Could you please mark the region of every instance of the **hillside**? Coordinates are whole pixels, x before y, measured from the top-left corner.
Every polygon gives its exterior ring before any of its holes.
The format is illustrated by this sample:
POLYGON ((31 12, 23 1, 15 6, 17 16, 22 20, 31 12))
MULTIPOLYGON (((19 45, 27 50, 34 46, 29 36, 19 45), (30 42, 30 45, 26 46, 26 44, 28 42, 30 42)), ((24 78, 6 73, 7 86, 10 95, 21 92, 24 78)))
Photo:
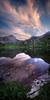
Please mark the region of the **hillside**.
POLYGON ((6 44, 7 43, 19 43, 20 41, 16 39, 13 35, 9 35, 9 36, 0 37, 0 43, 6 44))
POLYGON ((50 61, 50 32, 48 32, 43 35, 39 37, 35 37, 33 36, 28 40, 25 41, 24 44, 26 46, 30 49, 28 50, 27 48, 27 51, 29 54, 30 55, 33 57, 36 56, 36 57, 40 57, 44 59, 48 59, 49 63, 50 61))
POLYGON ((37 47, 42 48, 40 47, 44 46, 42 47, 47 46, 45 47, 50 49, 50 32, 45 33, 44 35, 36 37, 32 36, 30 39, 25 41, 25 43, 27 43, 28 45, 28 43, 33 45, 35 49, 36 47, 39 48, 37 47))

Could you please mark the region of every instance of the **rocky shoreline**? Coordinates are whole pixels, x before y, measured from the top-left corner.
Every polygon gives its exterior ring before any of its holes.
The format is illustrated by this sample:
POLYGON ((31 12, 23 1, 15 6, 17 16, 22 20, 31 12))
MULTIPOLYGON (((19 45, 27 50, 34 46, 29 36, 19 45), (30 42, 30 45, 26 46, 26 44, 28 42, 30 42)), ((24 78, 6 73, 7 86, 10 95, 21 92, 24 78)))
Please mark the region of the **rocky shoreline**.
POLYGON ((31 85, 31 89, 30 92, 27 93, 27 97, 31 98, 31 99, 37 96, 38 96, 40 88, 44 86, 44 84, 48 83, 50 80, 50 74, 49 76, 47 72, 46 74, 43 75, 34 80, 31 85))

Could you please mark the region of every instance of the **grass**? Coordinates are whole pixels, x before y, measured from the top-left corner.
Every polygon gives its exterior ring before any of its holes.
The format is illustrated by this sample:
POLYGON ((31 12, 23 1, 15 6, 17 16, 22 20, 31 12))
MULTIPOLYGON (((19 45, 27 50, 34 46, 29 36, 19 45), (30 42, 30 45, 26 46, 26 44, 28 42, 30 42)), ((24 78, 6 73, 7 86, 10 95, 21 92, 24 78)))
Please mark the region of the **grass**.
MULTIPOLYGON (((29 97, 28 99, 26 95, 28 91, 30 91, 30 87, 28 86, 24 86, 21 84, 14 82, 10 82, 8 83, 0 83, 0 100, 31 100, 29 97)), ((38 96, 32 99, 33 100, 50 100, 50 82, 49 82, 46 84, 40 89, 39 94, 38 96)))
MULTIPOLYGON (((30 99, 26 97, 26 93, 28 92, 30 88, 24 86, 20 84, 18 84, 15 82, 11 82, 9 83, 0 83, 0 100, 28 100, 30 99)), ((46 58, 47 58, 46 61, 48 60, 50 63, 50 56, 46 55, 50 53, 48 52, 49 53, 45 53, 45 56, 47 57, 44 57, 44 53, 42 53, 46 50, 44 47, 45 50, 43 51, 43 49, 41 50, 37 48, 35 48, 39 50, 35 50, 31 45, 23 45, 9 44, 0 44, 0 56, 6 56, 13 57, 18 53, 23 52, 29 54, 30 56, 34 56, 34 55, 39 57, 40 55, 41 57, 41 53, 43 57, 46 58)), ((38 96, 32 100, 50 100, 50 81, 49 83, 43 86, 43 88, 41 88, 41 89, 38 96)), ((49 75, 50 73, 50 68, 49 70, 49 75)))
POLYGON ((26 93, 31 89, 27 86, 24 86, 18 83, 18 84, 15 82, 11 82, 9 83, 4 83, 0 84, 0 100, 28 100, 26 96, 26 93))

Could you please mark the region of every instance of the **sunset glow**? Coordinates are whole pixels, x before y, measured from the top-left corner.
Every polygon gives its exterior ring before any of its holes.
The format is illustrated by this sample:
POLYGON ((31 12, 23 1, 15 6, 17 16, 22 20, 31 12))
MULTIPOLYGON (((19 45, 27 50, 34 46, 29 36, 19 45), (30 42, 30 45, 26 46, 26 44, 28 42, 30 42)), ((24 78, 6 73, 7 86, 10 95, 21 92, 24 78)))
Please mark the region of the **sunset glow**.
POLYGON ((42 1, 44 0, 36 0, 38 1, 34 0, 3 0, 1 1, 0 2, 0 21, 1 19, 0 28, 0 36, 11 35, 11 34, 15 36, 16 34, 16 38, 19 39, 23 40, 28 39, 32 36, 38 36, 42 35, 46 32, 49 31, 50 27, 49 28, 50 22, 50 17, 49 19, 50 15, 50 9, 49 11, 50 7, 49 3, 50 5, 50 0, 42 1), (44 6, 43 4, 44 2, 44 6))

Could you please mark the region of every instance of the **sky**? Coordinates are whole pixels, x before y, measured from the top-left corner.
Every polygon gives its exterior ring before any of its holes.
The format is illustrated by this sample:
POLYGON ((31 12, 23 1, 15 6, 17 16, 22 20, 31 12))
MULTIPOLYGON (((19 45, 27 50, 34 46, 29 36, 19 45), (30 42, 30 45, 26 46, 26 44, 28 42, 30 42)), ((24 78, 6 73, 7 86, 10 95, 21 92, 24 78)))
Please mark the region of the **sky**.
POLYGON ((13 35, 17 38, 15 39, 24 40, 28 39, 32 36, 40 36, 44 34, 49 31, 50 31, 50 0, 0 0, 0 37, 11 35, 13 35))

